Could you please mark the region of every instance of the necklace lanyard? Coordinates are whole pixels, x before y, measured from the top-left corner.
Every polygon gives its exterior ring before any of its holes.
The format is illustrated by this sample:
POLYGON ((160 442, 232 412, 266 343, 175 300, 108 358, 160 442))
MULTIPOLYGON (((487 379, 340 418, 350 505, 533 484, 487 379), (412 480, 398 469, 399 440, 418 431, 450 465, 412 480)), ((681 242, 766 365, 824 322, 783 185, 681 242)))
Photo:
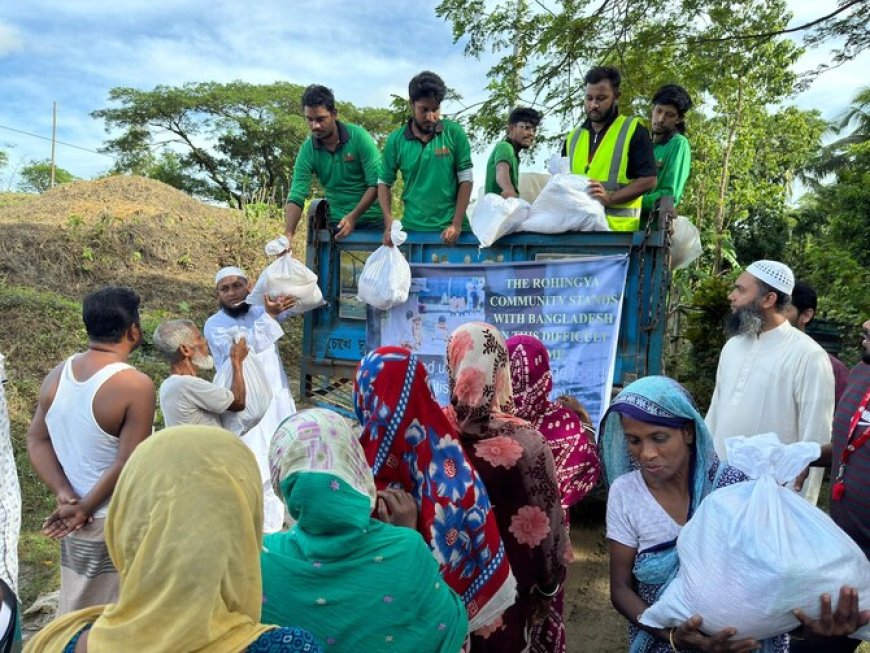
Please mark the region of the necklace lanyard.
POLYGON ((859 436, 855 438, 857 426, 860 419, 870 402, 870 388, 868 388, 858 406, 850 421, 846 444, 840 458, 840 462, 836 479, 832 488, 832 498, 835 500, 841 500, 845 493, 845 472, 848 461, 852 454, 863 446, 870 437, 870 426, 866 427, 859 436))

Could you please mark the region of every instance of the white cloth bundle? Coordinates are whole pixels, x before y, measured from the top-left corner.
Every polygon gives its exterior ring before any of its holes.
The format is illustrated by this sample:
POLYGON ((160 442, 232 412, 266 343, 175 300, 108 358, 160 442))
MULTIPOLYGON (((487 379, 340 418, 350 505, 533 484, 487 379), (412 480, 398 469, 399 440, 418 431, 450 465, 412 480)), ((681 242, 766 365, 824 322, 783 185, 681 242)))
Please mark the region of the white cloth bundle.
MULTIPOLYGON (((747 438, 739 437, 726 440, 729 464, 757 480, 734 484, 711 493, 681 531, 676 544, 680 565, 676 578, 667 586, 660 598, 639 617, 642 624, 658 628, 676 627, 695 614, 702 615, 704 632, 711 634, 729 626, 737 629, 736 637, 763 639, 791 631, 800 625, 792 611, 798 607, 814 620, 820 617, 820 595, 825 592, 836 598, 842 585, 856 586, 863 610, 870 599, 870 564, 860 548, 826 514, 781 484, 794 479, 807 464, 819 456, 819 444, 804 442, 784 446, 773 433, 747 438)), ((851 637, 870 639, 870 626, 865 626, 851 637)))
POLYGON ((609 231, 603 205, 587 193, 589 179, 585 176, 572 174, 554 174, 531 206, 529 217, 521 224, 520 231, 543 233, 563 233, 569 231, 609 231))
MULTIPOLYGON (((220 416, 223 427, 237 435, 242 436, 257 425, 266 413, 272 400, 272 392, 265 374, 253 351, 249 351, 242 363, 242 369, 245 382, 245 408, 239 412, 226 411, 220 416)), ((217 371, 213 381, 216 386, 232 389, 233 375, 232 360, 228 357, 217 371)), ((248 340, 247 330, 243 327, 231 327, 214 333, 215 339, 227 339, 234 343, 244 338, 248 340)))
POLYGON ((529 203, 519 198, 504 198, 494 193, 487 193, 476 206, 470 220, 470 224, 473 232, 480 242, 480 248, 492 246, 502 236, 518 231, 523 223, 528 217, 530 209, 529 203))

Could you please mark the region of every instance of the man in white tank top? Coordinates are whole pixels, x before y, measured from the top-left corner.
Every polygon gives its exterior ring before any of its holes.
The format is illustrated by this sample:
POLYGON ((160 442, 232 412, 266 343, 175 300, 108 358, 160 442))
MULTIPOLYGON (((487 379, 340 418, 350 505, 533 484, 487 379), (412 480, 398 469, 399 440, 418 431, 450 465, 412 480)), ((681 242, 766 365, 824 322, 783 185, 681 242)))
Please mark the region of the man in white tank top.
POLYGON ((36 411, 28 432, 28 452, 35 471, 56 497, 57 508, 44 522, 43 534, 61 539, 61 582, 58 615, 89 606, 115 602, 118 597, 118 577, 107 551, 103 528, 109 501, 122 468, 136 446, 152 432, 156 393, 152 381, 126 363, 129 356, 142 342, 138 311, 140 299, 131 288, 109 287, 86 295, 83 304, 83 319, 89 339, 87 351, 72 356, 52 370, 43 382, 36 411))

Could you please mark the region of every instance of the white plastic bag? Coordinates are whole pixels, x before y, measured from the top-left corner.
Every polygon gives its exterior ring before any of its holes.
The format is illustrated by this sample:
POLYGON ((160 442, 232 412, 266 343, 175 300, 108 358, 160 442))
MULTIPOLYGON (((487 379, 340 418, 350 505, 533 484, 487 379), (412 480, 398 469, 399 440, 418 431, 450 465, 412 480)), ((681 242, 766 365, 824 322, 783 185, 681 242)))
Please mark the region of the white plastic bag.
MULTIPOLYGON (((251 304, 264 305, 264 296, 268 294, 271 300, 283 295, 296 298, 296 304, 288 310, 289 314, 300 314, 326 304, 317 283, 319 277, 306 266, 293 258, 289 251, 279 257, 263 270, 247 300, 251 304)), ((266 253, 275 256, 289 248, 289 242, 284 235, 266 244, 266 253)))
MULTIPOLYGON (((264 371, 256 358, 256 354, 251 350, 242 362, 242 369, 245 382, 245 408, 239 412, 226 411, 220 416, 223 427, 239 436, 243 435, 258 424, 267 411, 272 399, 272 391, 264 371)), ((214 384, 228 389, 232 389, 233 373, 232 362, 229 356, 217 371, 213 380, 214 384)), ((247 330, 243 327, 230 327, 223 332, 215 335, 216 338, 226 338, 234 342, 247 337, 247 330)))
POLYGON ((696 226, 685 216, 677 216, 672 223, 673 233, 671 237, 671 255, 672 269, 684 269, 702 254, 703 250, 700 237, 700 233, 696 226))
POLYGON ((603 205, 587 193, 589 179, 583 175, 565 174, 554 174, 531 206, 529 217, 520 227, 520 231, 525 231, 550 234, 571 231, 609 231, 603 205))
POLYGON ((407 235, 402 229, 400 221, 393 221, 390 236, 394 247, 381 246, 368 257, 358 280, 358 300, 381 310, 387 310, 398 304, 407 302, 411 281, 411 272, 409 264, 398 248, 405 242, 407 235))
MULTIPOLYGON (((791 631, 800 624, 791 611, 798 607, 814 620, 820 617, 820 594, 829 593, 836 601, 841 585, 856 586, 863 610, 870 604, 870 563, 856 543, 824 513, 781 484, 794 478, 808 463, 818 457, 820 449, 817 443, 780 444, 774 433, 725 440, 730 464, 759 479, 722 488, 710 494, 680 533, 676 544, 681 568, 662 596, 640 616, 640 622, 651 627, 666 628, 678 626, 695 614, 703 616, 702 630, 709 635, 729 626, 737 629, 736 637, 763 639, 791 631)), ((866 626, 851 636, 862 639, 870 639, 870 626, 866 626)))
POLYGON ((548 169, 551 175, 564 174, 569 174, 571 171, 568 157, 557 155, 559 154, 553 154, 549 160, 548 165, 548 169))
POLYGON ((470 223, 473 232, 480 242, 480 248, 490 247, 502 236, 518 231, 523 221, 527 219, 530 209, 528 202, 518 198, 504 198, 494 193, 487 193, 476 206, 471 218, 470 223))

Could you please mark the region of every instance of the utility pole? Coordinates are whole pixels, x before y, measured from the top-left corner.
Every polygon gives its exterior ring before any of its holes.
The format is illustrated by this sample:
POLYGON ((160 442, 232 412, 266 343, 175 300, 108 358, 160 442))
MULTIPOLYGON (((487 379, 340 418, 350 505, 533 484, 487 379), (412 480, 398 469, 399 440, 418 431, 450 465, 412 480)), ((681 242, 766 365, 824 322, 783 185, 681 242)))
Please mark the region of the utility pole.
POLYGON ((56 119, 57 115, 56 106, 56 101, 53 101, 52 120, 51 156, 51 167, 50 188, 55 187, 56 151, 56 119))

